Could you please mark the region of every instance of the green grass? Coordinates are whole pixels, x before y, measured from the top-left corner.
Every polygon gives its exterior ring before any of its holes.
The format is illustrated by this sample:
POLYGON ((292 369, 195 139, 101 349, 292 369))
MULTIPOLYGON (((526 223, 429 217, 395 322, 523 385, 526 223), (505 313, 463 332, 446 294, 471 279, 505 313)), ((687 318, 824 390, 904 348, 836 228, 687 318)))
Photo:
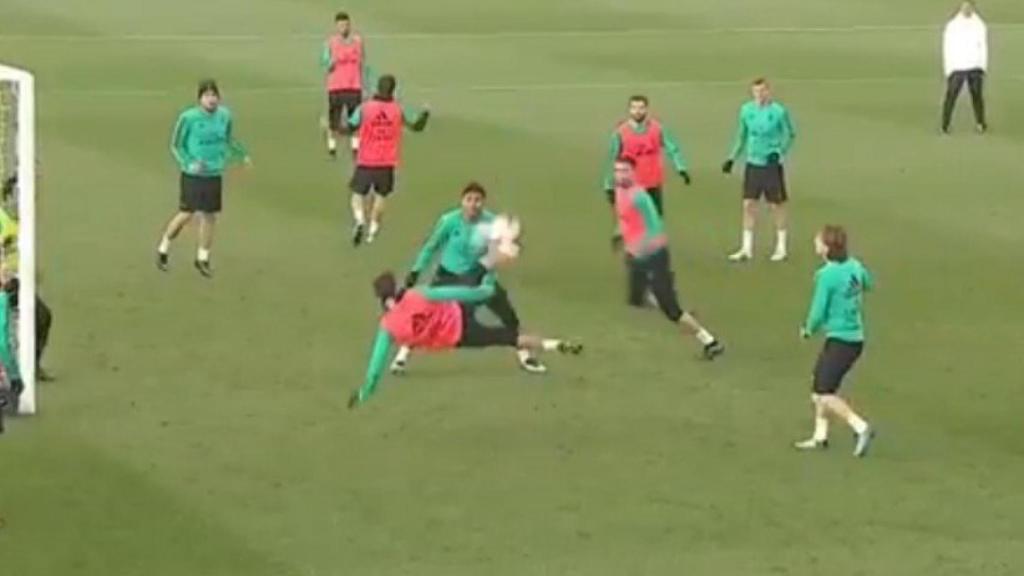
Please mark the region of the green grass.
MULTIPOLYGON (((400 75, 407 100, 432 104, 435 124, 407 142, 400 188, 379 244, 356 252, 347 245, 346 162, 328 163, 319 144, 318 34, 328 29, 336 4, 311 0, 135 1, 7 0, 0 7, 0 59, 34 69, 39 79, 40 243, 43 292, 58 316, 49 364, 61 380, 42 388, 38 417, 13 421, 0 443, 0 562, 4 574, 105 576, 413 574, 1002 575, 1019 574, 1024 566, 1020 378, 1024 338, 1020 164, 1024 119, 1017 97, 1024 79, 1024 26, 992 28, 991 134, 975 136, 963 101, 953 138, 937 137, 939 32, 950 3, 921 0, 753 0, 353 1, 346 6, 369 39, 373 65, 400 75), (585 360, 553 358, 547 378, 523 376, 506 352, 417 357, 407 380, 388 379, 365 410, 346 412, 345 396, 361 379, 376 312, 367 283, 383 267, 403 271, 433 220, 471 177, 490 185, 493 206, 521 214, 528 226, 528 247, 520 266, 503 276, 528 327, 582 338, 590 347, 585 360), (625 308, 621 265, 606 249, 610 221, 597 181, 607 139, 631 92, 649 93, 657 113, 680 137, 693 164, 694 186, 668 185, 668 220, 682 295, 730 345, 729 356, 710 366, 658 316, 625 308), (788 445, 809 430, 808 371, 818 346, 797 339, 814 266, 809 237, 826 220, 849 226, 857 253, 875 270, 879 289, 869 302, 870 343, 848 391, 882 433, 870 459, 855 462, 841 426, 829 454, 795 455, 788 445), (166 145, 172 121, 204 74, 219 78, 257 167, 231 178, 215 256, 219 277, 207 283, 190 270, 192 235, 176 245, 173 273, 158 275, 150 261, 159 230, 176 203, 176 178, 166 145), (800 135, 791 164, 794 258, 782 267, 766 264, 768 229, 762 231, 758 262, 739 268, 723 262, 738 237, 738 181, 716 173, 751 76, 775 77, 777 94, 793 111, 800 135), (565 34, 586 31, 640 30, 629 34, 565 34)), ((992 23, 1024 23, 1024 4, 991 0, 983 8, 992 23)))

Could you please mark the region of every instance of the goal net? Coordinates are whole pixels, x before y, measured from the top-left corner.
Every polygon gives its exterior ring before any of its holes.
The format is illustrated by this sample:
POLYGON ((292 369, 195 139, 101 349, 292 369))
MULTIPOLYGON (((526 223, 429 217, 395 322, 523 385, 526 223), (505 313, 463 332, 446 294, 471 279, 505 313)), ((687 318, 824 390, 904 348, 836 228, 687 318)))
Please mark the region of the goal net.
MULTIPOLYGON (((9 295, 8 302, 17 304, 6 311, 9 322, 8 333, 0 334, 0 338, 7 338, 16 369, 24 386, 18 406, 21 413, 32 414, 36 409, 35 308, 36 304, 35 229, 35 196, 36 174, 35 139, 35 88, 33 76, 26 71, 0 64, 0 182, 3 186, 2 211, 0 215, 0 272, 9 295)), ((13 377, 10 366, 4 366, 1 385, 9 388, 13 377)))

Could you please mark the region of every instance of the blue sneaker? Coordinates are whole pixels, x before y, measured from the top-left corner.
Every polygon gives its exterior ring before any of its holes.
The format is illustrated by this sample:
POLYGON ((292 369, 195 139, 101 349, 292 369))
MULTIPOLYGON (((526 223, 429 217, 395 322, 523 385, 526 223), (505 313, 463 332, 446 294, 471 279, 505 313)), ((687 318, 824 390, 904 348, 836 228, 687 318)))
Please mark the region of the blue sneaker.
POLYGON ((876 434, 870 426, 862 433, 855 435, 856 442, 854 452, 854 457, 865 457, 876 434))

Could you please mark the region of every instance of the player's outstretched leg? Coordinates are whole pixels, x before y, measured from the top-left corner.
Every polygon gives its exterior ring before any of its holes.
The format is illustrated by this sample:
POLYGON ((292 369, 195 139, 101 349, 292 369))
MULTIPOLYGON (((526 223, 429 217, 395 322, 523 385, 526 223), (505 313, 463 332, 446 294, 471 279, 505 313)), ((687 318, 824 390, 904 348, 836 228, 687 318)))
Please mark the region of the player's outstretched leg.
POLYGON ((172 242, 192 219, 193 215, 191 212, 177 212, 168 223, 162 236, 158 246, 156 264, 159 270, 166 271, 169 269, 169 251, 172 242))
POLYGON ((357 193, 352 193, 350 203, 354 224, 352 236, 353 246, 357 247, 363 242, 365 233, 367 205, 367 200, 368 196, 357 193))
POLYGON ((379 194, 372 195, 372 206, 370 210, 370 220, 366 239, 367 243, 372 243, 379 232, 381 223, 386 207, 386 200, 384 196, 379 194))
POLYGON ((516 348, 529 350, 533 352, 552 351, 570 355, 580 355, 583 351, 583 347, 581 343, 571 341, 562 339, 546 338, 539 336, 522 334, 516 339, 516 348))
POLYGON ((390 366, 390 372, 396 375, 400 375, 406 372, 408 364, 408 360, 411 354, 411 348, 407 346, 401 346, 390 366))
POLYGON ((669 320, 681 326, 687 331, 693 334, 703 347, 703 355, 705 359, 712 360, 724 353, 725 348, 691 313, 683 310, 680 306, 674 284, 674 275, 671 269, 669 253, 667 249, 652 256, 647 263, 650 271, 651 291, 654 295, 661 310, 669 320))

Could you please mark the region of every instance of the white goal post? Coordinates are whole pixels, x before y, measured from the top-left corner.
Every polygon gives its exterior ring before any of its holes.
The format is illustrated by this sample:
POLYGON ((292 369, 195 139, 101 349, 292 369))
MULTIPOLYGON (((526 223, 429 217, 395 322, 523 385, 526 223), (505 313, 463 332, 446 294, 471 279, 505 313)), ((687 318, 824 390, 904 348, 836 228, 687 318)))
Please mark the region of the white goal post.
POLYGON ((36 329, 35 320, 36 298, 36 222, 35 199, 36 184, 35 99, 35 83, 33 75, 26 71, 0 64, 0 174, 5 182, 16 175, 17 179, 14 214, 8 214, 17 220, 19 231, 17 241, 18 261, 17 272, 20 288, 18 296, 17 338, 18 347, 16 353, 24 388, 20 399, 19 412, 32 415, 36 410, 36 329))

